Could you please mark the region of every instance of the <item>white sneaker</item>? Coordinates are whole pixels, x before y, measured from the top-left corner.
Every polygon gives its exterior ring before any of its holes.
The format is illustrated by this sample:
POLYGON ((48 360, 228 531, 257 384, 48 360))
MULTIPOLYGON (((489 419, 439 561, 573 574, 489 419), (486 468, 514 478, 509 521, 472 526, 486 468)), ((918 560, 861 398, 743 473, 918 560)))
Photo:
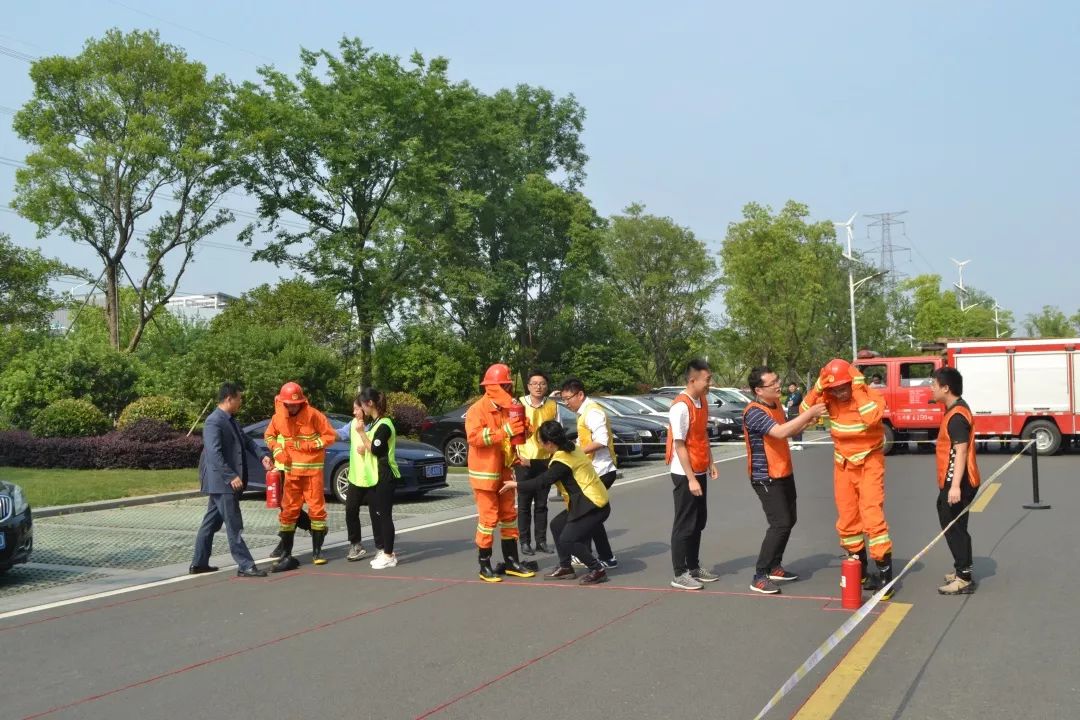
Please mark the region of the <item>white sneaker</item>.
POLYGON ((571 559, 572 566, 585 567, 585 564, 579 559, 575 556, 572 556, 571 559))
POLYGON ((383 553, 381 556, 372 561, 371 565, 372 569, 384 569, 396 567, 398 563, 396 554, 388 554, 383 553))
POLYGON ((377 569, 382 567, 382 563, 385 562, 386 555, 383 550, 379 549, 374 557, 370 562, 370 566, 377 569))
POLYGON ((798 451, 803 449, 803 446, 800 444, 794 443, 796 444, 792 444, 790 449, 793 451, 798 451))

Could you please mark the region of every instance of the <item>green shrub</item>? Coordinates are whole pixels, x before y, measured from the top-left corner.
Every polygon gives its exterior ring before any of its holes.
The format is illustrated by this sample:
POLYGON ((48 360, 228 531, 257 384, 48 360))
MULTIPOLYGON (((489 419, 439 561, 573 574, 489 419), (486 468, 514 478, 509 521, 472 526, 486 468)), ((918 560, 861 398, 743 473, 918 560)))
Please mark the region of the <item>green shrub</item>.
POLYGON ((416 397, 406 392, 388 392, 387 397, 387 411, 393 422, 398 435, 412 435, 418 432, 421 424, 428 415, 428 408, 416 397))
POLYGON ((165 424, 176 430, 187 431, 195 420, 196 411, 191 403, 185 400, 161 396, 147 396, 139 399, 129 404, 121 413, 117 423, 117 428, 122 430, 143 419, 154 420, 165 424))
POLYGON ((43 438, 66 437, 82 437, 102 435, 112 429, 112 424, 108 417, 92 403, 83 399, 63 399, 52 403, 37 413, 32 421, 31 430, 35 436, 43 438))

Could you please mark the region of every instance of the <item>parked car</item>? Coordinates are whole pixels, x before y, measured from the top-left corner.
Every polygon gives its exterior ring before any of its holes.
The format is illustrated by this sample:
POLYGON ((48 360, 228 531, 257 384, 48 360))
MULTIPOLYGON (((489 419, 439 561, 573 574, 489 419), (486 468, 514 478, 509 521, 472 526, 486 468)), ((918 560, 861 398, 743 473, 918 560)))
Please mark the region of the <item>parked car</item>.
MULTIPOLYGON (((738 389, 725 387, 720 388, 716 387, 710 387, 709 394, 710 398, 710 402, 718 407, 727 404, 731 404, 741 409, 745 408, 752 400, 738 389)), ((685 389, 682 387, 668 386, 654 389, 653 394, 675 397, 685 389)))
MULTIPOLYGON (((468 405, 462 405, 439 416, 426 418, 421 425, 420 437, 422 441, 442 450, 443 456, 449 465, 459 467, 467 464, 468 446, 464 420, 468 405)), ((642 433, 647 431, 639 427, 632 427, 620 417, 610 417, 611 425, 614 436, 616 453, 619 460, 630 460, 643 457, 642 433)), ((567 430, 568 437, 576 438, 577 430, 577 415, 560 403, 558 419, 567 430)), ((655 441, 651 437, 645 439, 655 441)))
POLYGON ((33 531, 32 510, 20 486, 0 480, 0 574, 5 573, 15 565, 28 562, 32 551, 33 541, 33 531))
MULTIPOLYGON (((709 412, 710 418, 717 423, 719 430, 717 435, 709 438, 715 441, 729 441, 741 439, 743 435, 742 414, 748 402, 724 401, 721 397, 710 390, 710 403, 709 412)), ((660 402, 664 402, 666 397, 668 403, 673 400, 683 388, 658 388, 654 397, 660 402)))
MULTIPOLYGON (((433 490, 448 487, 446 464, 438 448, 427 444, 398 437, 396 441, 395 456, 401 475, 394 495, 418 496, 433 490)), ((350 445, 348 441, 338 441, 327 448, 324 470, 324 493, 344 503, 348 483, 348 465, 350 445)), ((248 455, 248 490, 265 490, 265 474, 258 459, 248 455)), ((265 448, 264 433, 269 423, 268 419, 245 427, 243 431, 253 438, 258 447, 265 448)), ((336 430, 353 420, 350 416, 328 413, 327 418, 336 430)))
POLYGON ((642 446, 642 457, 646 458, 654 454, 665 452, 668 429, 668 424, 667 420, 640 413, 633 405, 622 402, 609 396, 590 396, 590 399, 598 403, 608 415, 610 420, 617 417, 619 421, 637 429, 642 446))
MULTIPOLYGON (((666 429, 668 425, 669 411, 674 396, 645 395, 637 396, 612 396, 616 400, 628 404, 637 409, 638 413, 654 419, 662 420, 666 429)), ((708 425, 708 435, 711 441, 721 439, 723 424, 720 419, 710 414, 708 425)))

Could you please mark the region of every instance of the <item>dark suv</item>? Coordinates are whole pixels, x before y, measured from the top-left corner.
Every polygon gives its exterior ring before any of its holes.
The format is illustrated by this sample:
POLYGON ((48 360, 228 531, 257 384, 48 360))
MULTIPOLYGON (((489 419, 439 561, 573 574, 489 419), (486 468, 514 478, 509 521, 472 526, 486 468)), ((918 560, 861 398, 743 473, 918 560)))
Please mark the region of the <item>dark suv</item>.
POLYGON ((0 574, 9 570, 13 565, 28 562, 32 549, 33 540, 32 523, 32 512, 20 486, 0 480, 0 574))

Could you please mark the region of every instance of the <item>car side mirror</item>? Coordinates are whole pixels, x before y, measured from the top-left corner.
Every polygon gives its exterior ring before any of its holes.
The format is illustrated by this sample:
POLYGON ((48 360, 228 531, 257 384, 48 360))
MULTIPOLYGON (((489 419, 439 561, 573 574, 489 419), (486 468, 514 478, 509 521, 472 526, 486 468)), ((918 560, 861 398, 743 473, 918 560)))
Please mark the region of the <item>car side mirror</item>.
POLYGON ((716 400, 715 404, 717 408, 718 407, 722 407, 724 404, 725 403, 721 400, 716 400))

